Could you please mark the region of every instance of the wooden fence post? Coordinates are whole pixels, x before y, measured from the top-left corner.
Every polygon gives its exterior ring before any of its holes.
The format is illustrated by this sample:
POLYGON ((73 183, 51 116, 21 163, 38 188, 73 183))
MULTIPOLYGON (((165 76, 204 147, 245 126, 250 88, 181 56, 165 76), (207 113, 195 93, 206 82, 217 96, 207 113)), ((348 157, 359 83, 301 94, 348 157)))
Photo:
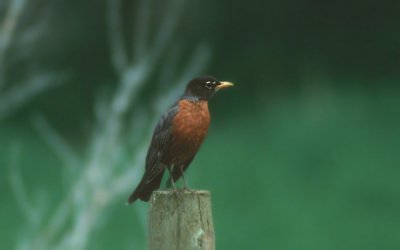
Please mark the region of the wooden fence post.
POLYGON ((210 192, 202 190, 162 190, 160 191, 154 191, 150 199, 149 222, 149 250, 215 250, 214 232, 212 216, 210 192))

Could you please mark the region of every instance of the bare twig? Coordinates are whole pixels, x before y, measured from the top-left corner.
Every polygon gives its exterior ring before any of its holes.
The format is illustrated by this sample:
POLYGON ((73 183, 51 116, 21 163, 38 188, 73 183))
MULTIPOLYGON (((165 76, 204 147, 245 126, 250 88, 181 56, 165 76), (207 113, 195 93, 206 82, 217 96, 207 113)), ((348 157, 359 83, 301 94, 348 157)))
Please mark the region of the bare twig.
POLYGON ((27 1, 25 0, 14 0, 9 2, 9 7, 6 12, 5 16, 0 25, 0 92, 5 84, 5 61, 6 53, 10 46, 14 37, 19 18, 22 13, 24 8, 27 1))
MULTIPOLYGON (((0 120, 15 112, 19 108, 41 93, 62 83, 65 77, 65 73, 57 73, 41 72, 34 75, 28 75, 24 77, 22 82, 10 82, 7 77, 7 64, 10 60, 6 57, 12 46, 16 46, 17 42, 30 40, 32 42, 32 34, 38 34, 38 30, 43 30, 43 25, 37 25, 23 31, 18 27, 19 23, 23 16, 25 9, 29 2, 25 0, 9 0, 5 6, 8 7, 5 11, 4 18, 1 19, 0 28, 0 120)), ((22 51, 24 49, 19 47, 18 51, 22 51)))
POLYGON ((34 97, 47 90, 65 82, 65 78, 64 74, 56 73, 51 74, 47 73, 43 73, 32 77, 28 79, 26 83, 16 85, 6 92, 4 93, 0 93, 0 120, 4 118, 12 113, 23 105, 27 103, 34 97))
POLYGON ((71 172, 76 170, 79 165, 79 158, 75 152, 51 126, 43 115, 36 115, 34 118, 34 124, 37 130, 41 136, 45 139, 48 144, 57 155, 61 158, 64 163, 64 165, 68 167, 71 172))

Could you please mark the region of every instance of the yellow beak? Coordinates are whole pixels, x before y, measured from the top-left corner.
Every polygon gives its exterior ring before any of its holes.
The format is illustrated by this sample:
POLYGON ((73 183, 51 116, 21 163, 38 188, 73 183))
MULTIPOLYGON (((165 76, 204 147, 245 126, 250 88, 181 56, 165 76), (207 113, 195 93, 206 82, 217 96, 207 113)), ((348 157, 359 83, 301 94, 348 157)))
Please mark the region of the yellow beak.
POLYGON ((217 91, 221 89, 230 87, 234 86, 234 84, 230 82, 224 81, 223 81, 219 83, 221 84, 215 87, 215 88, 217 91))

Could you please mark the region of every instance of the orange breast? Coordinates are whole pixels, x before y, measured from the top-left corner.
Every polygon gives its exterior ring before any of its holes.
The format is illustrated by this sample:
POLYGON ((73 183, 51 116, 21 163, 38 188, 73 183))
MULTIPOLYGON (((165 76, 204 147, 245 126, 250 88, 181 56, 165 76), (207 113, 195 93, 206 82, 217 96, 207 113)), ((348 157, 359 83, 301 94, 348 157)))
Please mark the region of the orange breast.
POLYGON ((168 155, 167 164, 174 164, 176 165, 183 164, 194 157, 207 134, 210 122, 210 116, 207 101, 201 101, 193 102, 186 100, 179 101, 179 111, 173 121, 173 141, 168 155))

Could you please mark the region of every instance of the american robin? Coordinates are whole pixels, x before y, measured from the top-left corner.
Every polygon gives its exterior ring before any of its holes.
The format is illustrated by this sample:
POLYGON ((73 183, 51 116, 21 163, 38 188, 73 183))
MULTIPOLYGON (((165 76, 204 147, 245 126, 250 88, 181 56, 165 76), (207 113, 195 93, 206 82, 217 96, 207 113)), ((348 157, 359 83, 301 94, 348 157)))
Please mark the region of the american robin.
POLYGON ((164 172, 167 168, 170 174, 169 183, 174 187, 177 180, 182 176, 184 181, 185 189, 187 186, 183 174, 195 156, 207 133, 210 122, 210 116, 208 108, 208 100, 220 89, 234 86, 229 82, 223 82, 216 80, 214 77, 204 76, 193 79, 189 82, 184 93, 180 98, 159 120, 155 128, 146 158, 145 172, 140 183, 128 199, 129 204, 138 199, 144 201, 148 201, 153 191, 159 188, 164 172))

